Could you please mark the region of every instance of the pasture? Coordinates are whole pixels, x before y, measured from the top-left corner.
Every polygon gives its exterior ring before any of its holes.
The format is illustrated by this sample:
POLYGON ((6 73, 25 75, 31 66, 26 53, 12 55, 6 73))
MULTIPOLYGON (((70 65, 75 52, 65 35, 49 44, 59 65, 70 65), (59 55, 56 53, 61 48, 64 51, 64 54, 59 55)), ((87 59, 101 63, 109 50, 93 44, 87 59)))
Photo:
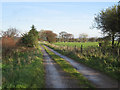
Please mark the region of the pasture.
POLYGON ((98 42, 57 42, 52 44, 55 44, 53 45, 64 46, 70 46, 75 47, 73 46, 80 47, 81 47, 82 44, 83 48, 86 48, 90 46, 96 46, 94 47, 98 46, 98 42))

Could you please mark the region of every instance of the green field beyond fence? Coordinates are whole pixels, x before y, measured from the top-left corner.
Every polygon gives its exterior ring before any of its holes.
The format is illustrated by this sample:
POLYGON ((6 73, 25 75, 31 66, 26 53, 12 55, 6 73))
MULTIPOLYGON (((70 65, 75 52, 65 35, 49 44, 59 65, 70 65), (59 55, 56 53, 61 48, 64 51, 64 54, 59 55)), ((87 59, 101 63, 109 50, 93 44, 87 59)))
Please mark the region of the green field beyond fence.
POLYGON ((89 46, 98 46, 98 42, 84 42, 86 43, 82 42, 57 42, 53 44, 57 45, 62 46, 60 45, 65 46, 72 46, 81 47, 82 44, 83 48, 85 48, 89 46))

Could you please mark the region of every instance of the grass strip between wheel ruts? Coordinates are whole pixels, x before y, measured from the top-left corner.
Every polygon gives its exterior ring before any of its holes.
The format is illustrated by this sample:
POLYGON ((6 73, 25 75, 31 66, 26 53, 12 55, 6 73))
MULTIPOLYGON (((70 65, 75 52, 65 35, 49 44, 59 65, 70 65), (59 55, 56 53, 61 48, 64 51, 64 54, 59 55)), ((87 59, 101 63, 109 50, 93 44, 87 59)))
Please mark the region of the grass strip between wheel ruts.
POLYGON ((50 55, 53 60, 55 60, 56 63, 60 65, 61 68, 71 76, 79 81, 79 84, 81 88, 94 88, 94 87, 82 74, 75 69, 75 68, 62 58, 55 54, 51 51, 45 46, 43 46, 48 54, 50 55))

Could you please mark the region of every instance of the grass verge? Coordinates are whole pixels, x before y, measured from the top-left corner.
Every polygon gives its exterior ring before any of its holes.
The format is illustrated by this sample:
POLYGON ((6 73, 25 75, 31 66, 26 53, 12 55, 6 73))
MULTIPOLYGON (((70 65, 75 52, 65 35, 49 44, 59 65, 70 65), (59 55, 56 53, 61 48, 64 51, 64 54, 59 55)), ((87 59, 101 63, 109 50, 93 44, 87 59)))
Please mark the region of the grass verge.
POLYGON ((51 57, 54 61, 55 60, 56 63, 60 65, 61 68, 71 76, 79 81, 79 84, 81 88, 94 88, 94 87, 81 73, 80 75, 80 71, 79 73, 75 68, 72 67, 74 66, 71 65, 66 61, 62 58, 58 56, 51 51, 47 48, 44 46, 43 46, 47 52, 51 57))
POLYGON ((2 68, 2 86, 3 90, 5 88, 44 88, 45 86, 45 80, 44 75, 45 77, 44 73, 45 74, 43 63, 43 55, 42 55, 40 47, 35 49, 23 51, 18 50, 14 52, 14 54, 10 57, 5 57, 7 58, 3 59, 2 68))

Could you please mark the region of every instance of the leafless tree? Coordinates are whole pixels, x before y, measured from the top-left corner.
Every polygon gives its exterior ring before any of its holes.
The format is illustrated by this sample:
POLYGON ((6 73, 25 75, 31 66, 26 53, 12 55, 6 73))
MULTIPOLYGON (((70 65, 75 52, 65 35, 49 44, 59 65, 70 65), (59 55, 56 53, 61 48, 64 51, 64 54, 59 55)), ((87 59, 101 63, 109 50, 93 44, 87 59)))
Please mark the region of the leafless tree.
POLYGON ((84 33, 80 34, 79 33, 79 37, 80 41, 85 42, 87 41, 88 34, 84 33))
POLYGON ((1 31, 0 33, 2 37, 13 37, 11 38, 16 37, 20 34, 19 31, 15 28, 10 28, 6 31, 1 31))

